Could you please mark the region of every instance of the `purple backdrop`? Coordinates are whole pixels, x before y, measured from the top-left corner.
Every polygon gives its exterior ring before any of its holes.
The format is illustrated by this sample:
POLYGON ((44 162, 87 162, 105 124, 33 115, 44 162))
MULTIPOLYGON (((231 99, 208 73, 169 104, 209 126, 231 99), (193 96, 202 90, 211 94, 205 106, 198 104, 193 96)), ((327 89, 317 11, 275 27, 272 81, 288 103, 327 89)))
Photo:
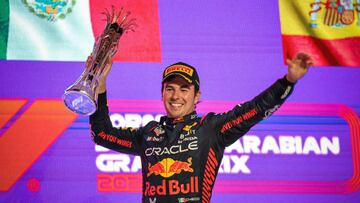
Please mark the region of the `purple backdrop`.
MULTIPOLYGON (((286 67, 283 62, 281 34, 277 1, 258 0, 248 1, 217 1, 213 0, 201 1, 159 0, 159 7, 162 59, 162 63, 115 62, 108 79, 108 98, 114 100, 160 100, 161 76, 164 67, 178 61, 183 61, 197 67, 201 81, 202 101, 216 101, 233 102, 249 100, 286 73, 286 67)), ((141 193, 97 192, 96 175, 100 173, 95 163, 98 154, 90 138, 86 117, 79 117, 28 170, 8 192, 0 192, 0 202, 140 202, 141 193), (42 184, 37 192, 31 192, 26 186, 30 178, 35 178, 42 184)), ((317 159, 311 156, 295 158, 283 156, 277 158, 272 155, 252 155, 249 167, 264 169, 251 178, 265 180, 273 178, 309 181, 345 180, 350 178, 353 172, 350 137, 347 124, 340 117, 326 117, 326 121, 316 117, 312 120, 295 120, 285 116, 278 115, 258 126, 249 133, 262 137, 269 134, 302 134, 316 136, 341 136, 340 154, 332 159, 317 159), (295 126, 300 123, 304 127, 290 128, 289 119, 295 126), (308 127, 316 124, 323 127, 308 127), (280 174, 285 173, 285 177, 280 174)), ((84 62, 16 61, 0 61, 1 80, 0 84, 0 98, 27 98, 31 100, 42 98, 60 99, 66 87, 75 81, 84 69, 84 62)), ((319 67, 311 69, 306 77, 299 81, 293 94, 288 101, 294 103, 305 103, 344 104, 360 115, 360 68, 334 67, 319 67)), ((238 193, 215 192, 211 201, 215 202, 327 202, 360 202, 360 191, 348 194, 274 193, 269 192, 259 193, 242 192, 238 193)), ((223 174, 219 179, 226 179, 229 175, 223 174)), ((111 113, 124 113, 115 110, 111 113)), ((7 125, 0 133, 6 130, 7 125)))

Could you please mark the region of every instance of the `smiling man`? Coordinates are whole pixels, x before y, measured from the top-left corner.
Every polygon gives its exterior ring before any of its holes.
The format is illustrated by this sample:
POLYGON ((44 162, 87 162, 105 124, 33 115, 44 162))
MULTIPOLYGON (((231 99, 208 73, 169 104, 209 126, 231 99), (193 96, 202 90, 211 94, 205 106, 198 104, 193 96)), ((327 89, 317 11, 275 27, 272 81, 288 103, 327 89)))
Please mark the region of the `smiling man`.
POLYGON ((90 118, 91 130, 95 143, 116 151, 140 156, 142 161, 142 177, 143 181, 142 194, 142 202, 210 202, 212 191, 225 148, 233 143, 247 132, 257 123, 269 116, 281 105, 292 92, 294 84, 305 75, 309 67, 312 63, 312 59, 307 54, 298 54, 293 60, 287 60, 288 72, 284 77, 278 80, 271 86, 252 100, 236 106, 231 110, 221 114, 209 113, 202 117, 198 116, 195 109, 201 95, 199 77, 195 68, 188 64, 180 62, 169 66, 163 71, 162 90, 162 98, 167 115, 161 118, 159 122, 151 121, 146 126, 134 129, 130 128, 119 129, 112 127, 108 112, 106 93, 106 78, 111 67, 111 59, 108 63, 104 73, 104 77, 99 80, 98 110, 90 118))
POLYGON ((199 78, 195 69, 191 66, 184 63, 180 62, 170 66, 165 70, 163 74, 162 87, 162 95, 164 106, 166 110, 167 116, 171 118, 181 118, 189 114, 194 111, 195 107, 199 100, 201 94, 199 90, 199 84, 200 86, 199 78))

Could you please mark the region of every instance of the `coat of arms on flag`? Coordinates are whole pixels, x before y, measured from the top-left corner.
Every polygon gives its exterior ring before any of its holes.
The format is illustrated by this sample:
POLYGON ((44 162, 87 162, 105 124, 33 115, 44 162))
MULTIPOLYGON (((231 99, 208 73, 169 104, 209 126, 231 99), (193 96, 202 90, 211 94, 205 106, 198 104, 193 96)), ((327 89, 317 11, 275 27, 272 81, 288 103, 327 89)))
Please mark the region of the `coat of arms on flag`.
POLYGON ((22 0, 23 4, 24 4, 29 8, 30 12, 31 12, 42 18, 45 18, 50 21, 56 21, 56 20, 65 18, 66 15, 72 12, 72 7, 76 4, 76 0, 58 0, 54 1, 44 0, 35 0, 37 1, 31 0, 22 0))
POLYGON ((280 16, 284 54, 284 61, 288 58, 292 58, 297 52, 304 52, 310 54, 315 59, 315 66, 339 66, 360 67, 360 0, 279 0, 280 16))
POLYGON ((158 0, 143 0, 129 1, 107 0, 8 0, 0 2, 0 60, 33 60, 56 61, 85 61, 88 56, 92 51, 95 39, 101 34, 106 24, 103 13, 113 5, 119 9, 123 7, 130 11, 136 20, 139 28, 134 35, 124 35, 120 42, 119 50, 114 57, 114 61, 149 62, 161 62, 160 33, 158 0))
POLYGON ((355 15, 358 16, 356 24, 360 27, 359 15, 360 17, 360 0, 357 0, 357 2, 353 2, 352 0, 327 0, 325 3, 320 0, 314 0, 316 1, 310 4, 312 9, 309 13, 311 17, 310 27, 317 27, 318 21, 318 12, 324 12, 323 24, 330 26, 339 27, 351 24, 355 22, 355 15))

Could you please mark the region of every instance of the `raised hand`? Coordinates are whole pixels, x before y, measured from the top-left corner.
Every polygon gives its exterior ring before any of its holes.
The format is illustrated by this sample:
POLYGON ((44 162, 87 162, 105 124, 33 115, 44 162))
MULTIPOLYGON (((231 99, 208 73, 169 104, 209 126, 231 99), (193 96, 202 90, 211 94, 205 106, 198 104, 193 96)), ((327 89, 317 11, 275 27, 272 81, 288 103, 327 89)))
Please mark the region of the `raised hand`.
POLYGON ((99 82, 98 93, 101 94, 99 93, 104 93, 106 90, 106 80, 109 73, 111 69, 113 61, 112 62, 112 58, 110 55, 106 61, 105 66, 105 67, 102 74, 101 73, 101 78, 99 78, 99 82))
POLYGON ((286 76, 287 80, 294 83, 296 82, 306 74, 310 66, 314 65, 312 64, 314 63, 312 58, 308 54, 302 53, 298 53, 295 58, 291 59, 293 60, 287 59, 286 62, 288 66, 288 72, 286 76))

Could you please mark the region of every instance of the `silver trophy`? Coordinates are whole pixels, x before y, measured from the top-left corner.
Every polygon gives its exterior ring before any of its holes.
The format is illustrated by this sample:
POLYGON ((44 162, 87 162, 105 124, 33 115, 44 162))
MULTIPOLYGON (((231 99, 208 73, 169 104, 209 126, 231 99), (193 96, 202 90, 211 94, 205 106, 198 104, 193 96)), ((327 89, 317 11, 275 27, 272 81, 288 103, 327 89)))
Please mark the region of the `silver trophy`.
POLYGON ((107 9, 104 13, 106 16, 106 26, 101 36, 96 39, 92 53, 87 62, 84 71, 76 82, 66 89, 63 98, 65 105, 73 112, 83 115, 91 115, 96 111, 97 107, 98 88, 98 84, 105 67, 107 59, 112 56, 117 52, 118 44, 119 40, 123 33, 133 29, 136 26, 135 19, 129 18, 130 12, 124 12, 123 8, 120 11, 116 12, 113 6, 110 13, 107 9))

